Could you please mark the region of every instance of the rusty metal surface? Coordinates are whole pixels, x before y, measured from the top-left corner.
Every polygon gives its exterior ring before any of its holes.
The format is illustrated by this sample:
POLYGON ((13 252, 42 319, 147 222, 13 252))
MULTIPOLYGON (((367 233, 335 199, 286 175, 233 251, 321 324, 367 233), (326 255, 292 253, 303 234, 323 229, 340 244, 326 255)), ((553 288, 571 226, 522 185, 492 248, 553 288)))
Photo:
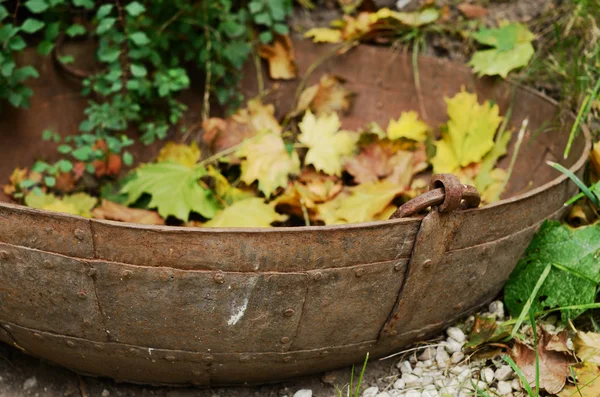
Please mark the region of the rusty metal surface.
MULTIPOLYGON (((443 210, 447 186, 456 191, 446 213, 434 210, 427 216, 343 226, 264 229, 206 229, 145 226, 87 219, 0 203, 0 339, 33 354, 81 372, 143 383, 208 385, 273 381, 361 362, 368 351, 374 357, 388 354, 411 342, 438 332, 444 326, 485 304, 497 294, 542 220, 564 213, 563 204, 577 189, 567 178, 545 165, 545 160, 558 160, 573 119, 570 115, 555 128, 534 138, 532 133, 545 123, 558 121, 556 104, 530 90, 517 88, 510 125, 518 125, 527 116, 532 130, 526 134, 505 199, 495 204, 473 209, 463 209, 476 204, 475 191, 442 180, 404 216, 431 204, 443 210)), ((349 89, 359 91, 353 111, 343 121, 344 128, 356 128, 368 121, 386 122, 403 110, 419 110, 410 57, 391 55, 386 49, 362 47, 326 62, 308 81, 313 84, 323 72, 333 72, 348 81, 349 89)), ((50 148, 38 138, 45 127, 71 134, 79 122, 74 111, 64 116, 65 105, 77 110, 83 106, 83 98, 49 66, 35 82, 32 110, 39 118, 20 111, 4 114, 0 122, 0 141, 16 143, 1 150, 0 178, 5 181, 15 165, 26 166, 50 148)), ((504 114, 512 97, 512 86, 499 80, 475 79, 467 69, 441 60, 421 57, 419 63, 426 114, 421 115, 432 126, 446 121, 445 96, 453 95, 463 86, 497 102, 504 114)), ((589 148, 590 140, 586 132, 575 140, 571 157, 561 163, 581 173, 589 148)), ((300 41, 296 47, 301 71, 330 49, 300 41)), ((289 108, 298 82, 283 82, 270 98, 280 110, 289 108)), ((254 90, 251 66, 244 90, 254 90)), ((192 97, 189 102, 194 115, 201 100, 192 97)), ((156 149, 137 152, 151 157, 156 149)))

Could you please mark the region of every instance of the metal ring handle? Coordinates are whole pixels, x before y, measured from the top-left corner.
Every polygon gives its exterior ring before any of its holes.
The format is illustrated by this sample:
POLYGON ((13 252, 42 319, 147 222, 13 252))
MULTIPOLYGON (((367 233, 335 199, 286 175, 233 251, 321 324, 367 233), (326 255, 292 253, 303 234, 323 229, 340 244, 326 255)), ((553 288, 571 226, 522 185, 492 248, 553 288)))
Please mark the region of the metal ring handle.
POLYGON ((438 207, 438 211, 443 212, 447 212, 459 209, 461 210, 478 207, 481 201, 480 196, 477 190, 474 186, 466 185, 461 184, 457 177, 451 174, 436 174, 432 178, 429 191, 405 203, 401 206, 391 215, 389 219, 394 219, 408 217, 413 215, 429 207, 438 207))

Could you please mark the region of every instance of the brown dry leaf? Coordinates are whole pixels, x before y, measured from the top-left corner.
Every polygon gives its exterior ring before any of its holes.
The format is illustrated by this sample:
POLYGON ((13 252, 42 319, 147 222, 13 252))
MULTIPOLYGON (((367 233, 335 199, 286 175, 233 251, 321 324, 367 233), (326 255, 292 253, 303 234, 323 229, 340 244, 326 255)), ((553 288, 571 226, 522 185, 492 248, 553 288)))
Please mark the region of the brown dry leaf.
MULTIPOLYGON (((540 328, 538 339, 539 375, 539 380, 540 388, 545 390, 551 394, 556 394, 562 390, 570 373, 569 367, 572 361, 572 357, 564 351, 562 346, 566 347, 566 330, 556 335, 549 334, 544 330, 540 328)), ((534 349, 523 343, 518 340, 516 340, 511 354, 516 364, 520 368, 531 387, 535 387, 536 381, 536 353, 534 349)))
POLYGON ((344 15, 344 20, 345 24, 342 30, 342 37, 345 41, 349 41, 353 40, 358 39, 363 35, 370 32, 372 23, 369 12, 361 12, 355 17, 344 15))
POLYGON ((590 153, 590 161, 593 169, 596 176, 600 177, 600 142, 595 142, 597 143, 594 143, 593 147, 590 153))
POLYGON ((121 169, 122 163, 121 157, 118 155, 110 152, 104 160, 95 160, 92 164, 94 168, 96 177, 109 176, 114 176, 118 175, 121 169))
POLYGON ((326 74, 321 77, 320 82, 305 89, 300 96, 298 102, 295 113, 298 114, 309 109, 313 111, 318 116, 332 112, 345 113, 350 109, 353 92, 345 88, 343 84, 345 80, 333 75, 326 74))
POLYGON ((577 377, 575 385, 567 385, 556 397, 596 397, 600 396, 600 370, 597 365, 588 362, 572 367, 577 377))
POLYGON ((595 364, 600 366, 600 334, 592 332, 583 332, 579 331, 577 335, 573 341, 574 343, 575 351, 577 355, 581 360, 586 362, 595 364))
POLYGON ((227 119, 217 118, 209 118, 203 122, 203 128, 204 130, 203 139, 209 146, 213 153, 217 153, 240 144, 246 139, 250 138, 261 132, 268 131, 281 135, 282 128, 275 116, 275 107, 271 104, 263 104, 260 99, 252 99, 248 101, 246 108, 240 110, 227 119))
POLYGON ((14 169, 9 178, 9 184, 3 185, 3 191, 6 196, 11 196, 16 193, 20 183, 26 180, 29 172, 27 168, 18 168, 18 167, 14 169))
POLYGON ((68 172, 64 173, 59 173, 57 177, 56 175, 54 189, 59 191, 63 193, 68 193, 72 192, 75 188, 78 179, 73 172, 68 172))
POLYGON ((125 222, 136 223, 151 225, 165 225, 165 220, 155 211, 141 209, 131 208, 103 199, 101 205, 93 210, 92 211, 92 215, 94 218, 112 220, 125 222))
POLYGON ((271 78, 287 80, 294 79, 297 75, 297 66, 295 62, 295 58, 293 44, 289 36, 276 35, 273 41, 272 45, 264 45, 260 46, 259 51, 260 56, 268 61, 269 65, 269 74, 271 78))
POLYGON ((473 19, 484 17, 487 13, 487 9, 485 7, 477 5, 469 4, 465 2, 458 5, 457 8, 466 18, 473 19))
POLYGON ((345 164, 345 169, 353 176, 356 183, 361 183, 377 181, 381 178, 388 178, 389 181, 398 185, 408 187, 414 174, 422 171, 427 168, 427 158, 424 145, 419 145, 417 150, 413 151, 399 149, 399 145, 397 145, 387 140, 374 142, 364 147, 358 155, 348 160, 345 164))

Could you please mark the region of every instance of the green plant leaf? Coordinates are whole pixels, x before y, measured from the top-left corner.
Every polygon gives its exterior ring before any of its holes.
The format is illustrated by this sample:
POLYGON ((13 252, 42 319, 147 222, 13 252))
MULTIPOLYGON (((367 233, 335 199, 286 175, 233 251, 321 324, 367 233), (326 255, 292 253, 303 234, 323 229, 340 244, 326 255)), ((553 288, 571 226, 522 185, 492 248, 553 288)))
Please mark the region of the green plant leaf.
POLYGON ((113 5, 111 4, 105 4, 101 6, 98 9, 96 16, 99 20, 101 20, 107 17, 111 12, 113 8, 113 5))
POLYGON ((43 28, 45 24, 43 22, 33 18, 29 18, 25 20, 25 22, 21 25, 21 29, 27 33, 34 33, 38 31, 43 28))
POLYGON ((160 215, 165 219, 170 215, 187 222, 191 211, 196 212, 206 218, 213 218, 220 208, 219 204, 211 190, 203 188, 197 181, 208 172, 204 167, 198 166, 191 168, 174 162, 160 162, 162 163, 149 164, 137 169, 136 178, 123 185, 122 192, 128 194, 127 204, 135 202, 145 193, 152 196, 148 208, 157 208, 160 215))
POLYGON ((136 1, 135 1, 128 3, 125 7, 126 12, 130 15, 134 17, 136 17, 143 13, 146 9, 142 4, 136 1))
POLYGON ((473 38, 480 43, 495 48, 475 52, 469 64, 472 66, 474 71, 480 75, 499 75, 505 78, 510 71, 527 65, 534 53, 534 49, 531 43, 534 36, 525 26, 519 23, 511 23, 496 29, 483 29, 473 34, 473 38))
POLYGON ((66 33, 69 37, 73 37, 85 34, 86 30, 84 26, 78 24, 74 24, 67 28, 66 33))
POLYGON ((96 31, 98 34, 102 34, 106 32, 113 27, 116 21, 116 18, 110 17, 111 18, 107 18, 101 19, 101 20, 97 27, 96 31))
POLYGON ((95 4, 93 0, 73 0, 73 4, 76 6, 85 8, 86 9, 90 9, 94 8, 95 4))
POLYGON ((33 13, 37 14, 41 13, 45 11, 49 8, 49 6, 47 2, 43 0, 28 0, 25 4, 26 8, 33 13))
POLYGON ((148 37, 144 32, 139 31, 130 34, 129 37, 136 45, 141 46, 148 44, 150 41, 148 37))
MULTIPOLYGON (((534 289, 537 282, 548 264, 552 264, 552 268, 531 306, 531 310, 536 314, 546 309, 587 304, 595 301, 597 283, 600 282, 600 261, 596 258, 600 248, 600 224, 574 229, 555 221, 546 221, 529 246, 513 272, 505 288, 505 303, 513 316, 519 315, 534 289)), ((581 314, 584 310, 563 310, 562 315, 565 320, 576 317, 581 314)))
POLYGON ((130 68, 131 70, 132 75, 135 77, 144 77, 147 75, 147 71, 145 67, 143 65, 135 64, 131 64, 130 68))

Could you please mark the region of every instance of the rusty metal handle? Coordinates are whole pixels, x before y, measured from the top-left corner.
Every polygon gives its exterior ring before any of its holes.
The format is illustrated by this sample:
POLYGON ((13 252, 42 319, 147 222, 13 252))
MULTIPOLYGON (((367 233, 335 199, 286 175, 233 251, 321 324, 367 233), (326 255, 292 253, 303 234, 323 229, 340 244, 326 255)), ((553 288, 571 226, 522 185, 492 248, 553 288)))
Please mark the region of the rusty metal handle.
POLYGON ((465 209, 478 207, 481 201, 480 196, 476 188, 473 186, 461 184, 457 177, 451 174, 437 174, 432 177, 429 188, 429 191, 415 198, 410 200, 401 206, 391 215, 389 219, 395 219, 411 216, 429 207, 437 207, 438 212, 449 212, 458 209, 465 209))

